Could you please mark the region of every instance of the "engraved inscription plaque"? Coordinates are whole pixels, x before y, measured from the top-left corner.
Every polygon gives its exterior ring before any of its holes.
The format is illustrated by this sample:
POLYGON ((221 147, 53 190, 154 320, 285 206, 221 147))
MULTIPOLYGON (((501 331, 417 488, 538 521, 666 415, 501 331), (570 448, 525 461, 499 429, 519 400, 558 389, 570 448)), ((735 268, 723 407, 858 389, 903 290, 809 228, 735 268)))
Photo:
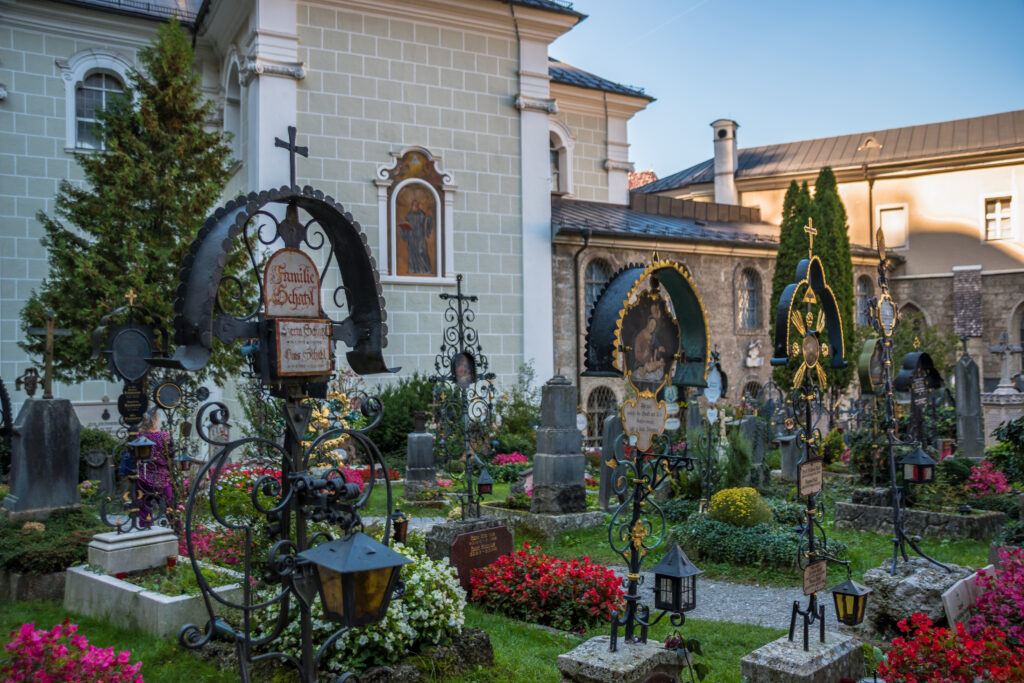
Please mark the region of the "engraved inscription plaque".
POLYGON ((469 591, 472 570, 490 565, 500 557, 513 551, 513 539, 511 531, 505 525, 458 535, 451 547, 450 559, 452 565, 456 568, 461 585, 465 590, 469 591))

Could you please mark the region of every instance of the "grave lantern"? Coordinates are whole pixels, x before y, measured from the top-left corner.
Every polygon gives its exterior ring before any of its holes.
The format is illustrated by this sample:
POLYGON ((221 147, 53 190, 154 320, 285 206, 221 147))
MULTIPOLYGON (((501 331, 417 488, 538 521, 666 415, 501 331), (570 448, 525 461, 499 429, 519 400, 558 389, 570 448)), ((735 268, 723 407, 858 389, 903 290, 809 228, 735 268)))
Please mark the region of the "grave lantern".
POLYGON ((147 461, 150 457, 155 443, 151 440, 139 433, 135 439, 127 444, 130 449, 133 457, 137 461, 147 461))
POLYGON ((855 626, 861 623, 864 618, 867 599, 872 590, 848 578, 847 580, 831 589, 834 599, 837 618, 841 623, 850 626, 855 626))
POLYGON ((654 594, 655 608, 675 613, 682 613, 694 609, 696 605, 696 577, 704 572, 693 565, 678 544, 673 544, 661 562, 651 570, 655 577, 654 594))
POLYGON ((330 619, 347 627, 354 627, 379 621, 386 611, 399 580, 401 567, 412 562, 407 558, 361 532, 355 532, 344 537, 323 543, 298 554, 299 560, 315 567, 314 576, 319 590, 325 614, 330 619))
POLYGON ((917 445, 914 450, 903 458, 900 462, 903 468, 904 481, 922 484, 934 483, 936 462, 917 445))
POLYGON ((480 496, 488 495, 492 494, 494 482, 493 479, 487 470, 483 469, 480 474, 477 481, 477 491, 480 496))
POLYGON ((189 456, 186 452, 182 451, 177 456, 173 458, 173 462, 177 464, 180 471, 188 471, 191 466, 197 460, 189 456))
POLYGON ((391 516, 391 520, 393 527, 393 540, 404 545, 406 541, 410 517, 399 509, 395 509, 391 516))

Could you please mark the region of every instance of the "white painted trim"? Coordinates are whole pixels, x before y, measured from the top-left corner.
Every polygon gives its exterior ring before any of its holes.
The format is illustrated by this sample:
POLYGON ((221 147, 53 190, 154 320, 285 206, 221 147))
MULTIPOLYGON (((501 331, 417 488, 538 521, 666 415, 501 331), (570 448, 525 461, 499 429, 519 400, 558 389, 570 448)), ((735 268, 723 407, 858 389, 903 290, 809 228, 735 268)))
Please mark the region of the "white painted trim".
POLYGON ((561 121, 556 118, 548 118, 549 136, 552 135, 559 141, 556 150, 558 154, 559 172, 560 179, 559 187, 552 190, 553 194, 572 196, 574 187, 573 176, 573 159, 575 139, 570 129, 561 121))
POLYGON ((975 265, 963 265, 953 266, 952 269, 953 272, 962 272, 973 271, 978 270, 979 271, 983 269, 983 267, 980 263, 975 265))
MULTIPOLYGON (((443 219, 444 209, 443 202, 436 188, 420 178, 406 178, 398 183, 390 194, 389 203, 390 214, 394 220, 394 239, 390 240, 389 264, 397 264, 397 244, 398 238, 397 227, 398 223, 397 208, 397 198, 401 190, 405 187, 414 185, 426 188, 434 199, 435 211, 439 209, 443 219)), ((389 269, 388 274, 393 281, 404 281, 408 282, 421 281, 429 282, 444 277, 442 266, 442 246, 445 241, 443 237, 444 225, 435 225, 436 235, 434 254, 436 276, 398 276, 396 265, 394 270, 389 269)), ((438 222, 435 214, 435 224, 438 222)), ((388 225, 389 232, 392 226, 388 225)))
POLYGON ((980 208, 980 242, 984 244, 1002 242, 1011 242, 1019 240, 1019 232, 1017 216, 1019 212, 1017 193, 1012 189, 1005 192, 991 192, 981 195, 980 208), (985 207, 986 202, 993 199, 1010 197, 1010 237, 995 239, 990 240, 986 238, 986 225, 987 215, 985 207))
POLYGON ((78 149, 77 144, 76 88, 91 73, 102 71, 115 74, 126 87, 128 83, 127 73, 134 67, 130 61, 118 53, 98 48, 91 48, 79 52, 68 59, 56 59, 55 63, 60 70, 65 92, 65 152, 91 152, 91 149, 78 149))
POLYGON ((906 236, 904 245, 899 247, 890 247, 887 243, 886 250, 896 252, 905 252, 910 250, 910 240, 911 227, 908 203, 901 203, 881 204, 876 206, 875 225, 881 227, 881 215, 883 210, 888 210, 902 208, 904 211, 906 219, 906 236))

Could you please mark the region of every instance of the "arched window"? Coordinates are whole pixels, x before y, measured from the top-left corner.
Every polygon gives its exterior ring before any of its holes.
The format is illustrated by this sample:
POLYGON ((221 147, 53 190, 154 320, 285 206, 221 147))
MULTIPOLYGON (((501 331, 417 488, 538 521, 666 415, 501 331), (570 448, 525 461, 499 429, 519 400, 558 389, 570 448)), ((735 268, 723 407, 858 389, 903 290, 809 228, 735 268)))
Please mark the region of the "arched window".
POLYGON ((760 300, 761 282, 759 274, 753 268, 744 268, 740 274, 737 296, 739 325, 740 329, 754 329, 760 327, 760 300))
POLYGON ((225 94, 223 130, 231 135, 231 148, 233 157, 237 160, 243 157, 244 143, 242 129, 242 99, 238 65, 237 60, 233 59, 229 63, 226 79, 224 84, 225 94))
POLYGON ((92 126, 96 120, 96 112, 109 106, 112 98, 123 93, 127 74, 132 64, 116 53, 98 49, 87 49, 66 60, 58 59, 57 63, 65 86, 65 124, 65 151, 103 149, 103 144, 92 131, 92 126))
POLYGON ((908 302, 900 305, 900 313, 901 325, 909 324, 915 334, 920 334, 928 327, 927 317, 923 310, 914 304, 908 302))
POLYGON ((554 194, 568 195, 572 193, 572 155, 574 140, 568 128, 556 119, 549 119, 549 165, 550 191, 554 194))
POLYGON ((868 309, 870 299, 874 294, 873 284, 870 278, 866 276, 862 276, 857 280, 856 289, 856 304, 855 318, 857 325, 870 325, 870 321, 868 309))
POLYGON ((586 407, 587 423, 586 444, 591 447, 600 447, 602 443, 604 420, 615 410, 616 402, 613 392, 606 386, 596 386, 589 394, 586 407))
POLYGON ((752 380, 747 382, 744 386, 742 397, 745 399, 757 399, 760 394, 762 387, 760 383, 754 380, 752 380))
POLYGON ((589 320, 591 311, 604 287, 611 277, 611 267, 607 262, 601 259, 592 259, 586 267, 585 274, 584 292, 585 300, 585 310, 586 320, 589 320))

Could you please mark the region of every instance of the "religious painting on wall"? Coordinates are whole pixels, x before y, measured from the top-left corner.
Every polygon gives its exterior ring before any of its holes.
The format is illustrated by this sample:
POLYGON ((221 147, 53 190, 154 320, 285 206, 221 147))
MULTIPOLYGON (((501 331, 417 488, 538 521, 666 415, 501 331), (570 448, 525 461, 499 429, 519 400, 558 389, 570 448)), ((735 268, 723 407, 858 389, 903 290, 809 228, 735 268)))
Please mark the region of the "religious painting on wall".
POLYGON ((448 213, 454 188, 450 174, 439 169, 439 162, 425 148, 411 147, 394 154, 394 164, 379 169, 377 183, 381 205, 381 224, 386 227, 382 235, 386 242, 386 255, 381 256, 387 263, 386 274, 407 281, 438 279, 450 276, 451 246, 448 242, 448 213))
POLYGON ((639 393, 656 394, 669 378, 679 346, 679 333, 678 328, 663 299, 650 293, 643 293, 635 306, 627 308, 622 320, 621 339, 626 340, 625 351, 625 366, 628 380, 639 393))
POLYGON ((394 213, 397 221, 394 233, 397 237, 396 244, 395 272, 399 275, 430 276, 437 276, 438 238, 438 210, 436 194, 433 189, 425 183, 414 180, 400 187, 395 194, 394 213))

